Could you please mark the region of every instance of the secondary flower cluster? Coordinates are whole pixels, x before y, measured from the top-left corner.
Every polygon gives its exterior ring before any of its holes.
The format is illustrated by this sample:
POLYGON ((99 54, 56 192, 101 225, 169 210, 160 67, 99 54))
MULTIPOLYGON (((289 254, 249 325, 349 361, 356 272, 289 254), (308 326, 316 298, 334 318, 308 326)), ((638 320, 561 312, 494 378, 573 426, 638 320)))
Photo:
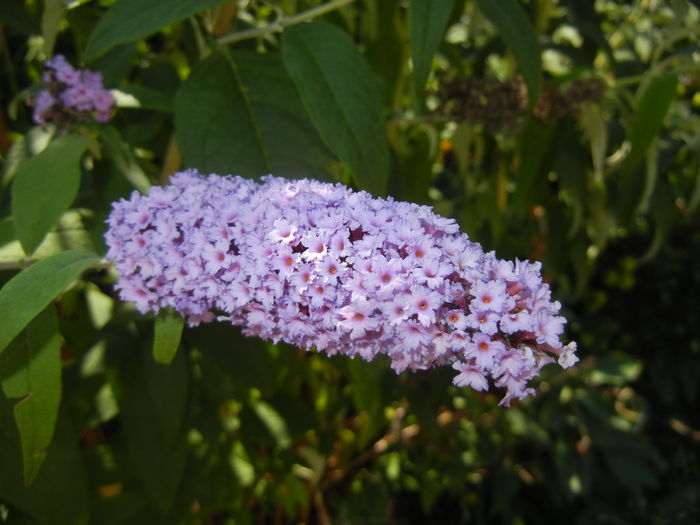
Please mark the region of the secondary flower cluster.
POLYGON ((72 67, 62 55, 57 55, 45 62, 46 70, 42 77, 42 89, 32 102, 34 107, 33 118, 36 123, 42 125, 53 123, 64 126, 74 122, 88 122, 94 119, 100 122, 107 122, 110 118, 113 109, 114 99, 110 91, 103 89, 102 78, 101 74, 87 69, 77 70, 72 67))
POLYGON ((203 176, 192 170, 173 175, 170 186, 153 187, 147 197, 134 192, 130 199, 116 202, 108 221, 108 258, 114 261, 120 276, 117 286, 122 299, 133 302, 142 313, 170 306, 184 314, 191 325, 216 319, 242 326, 245 334, 335 354, 358 355, 368 360, 380 353, 388 355, 396 372, 450 364, 458 372, 454 384, 487 391, 489 377, 507 392, 501 403, 533 393, 526 383, 555 357, 564 368, 576 362, 575 343, 563 346, 559 338, 566 320, 558 315, 560 304, 551 301, 549 286, 542 281, 539 263, 500 260, 460 233, 455 221, 435 215, 429 207, 375 198, 364 192, 353 192, 346 187, 307 180, 293 181, 267 176, 259 183, 239 177, 203 176))

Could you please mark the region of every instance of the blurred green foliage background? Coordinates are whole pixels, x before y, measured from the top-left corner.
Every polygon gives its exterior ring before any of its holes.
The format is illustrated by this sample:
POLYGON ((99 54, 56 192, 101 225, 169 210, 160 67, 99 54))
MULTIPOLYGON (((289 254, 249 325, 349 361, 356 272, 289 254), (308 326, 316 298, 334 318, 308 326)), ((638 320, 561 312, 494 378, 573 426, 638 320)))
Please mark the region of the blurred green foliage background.
POLYGON ((698 210, 700 199, 700 3, 694 0, 431 0, 237 0, 3 0, 0 4, 0 300, 0 501, 0 523, 189 523, 293 523, 690 524, 700 523, 700 284, 698 210), (497 395, 452 387, 450 370, 395 375, 386 363, 334 358, 243 337, 239 329, 218 323, 185 329, 173 361, 165 365, 153 359, 153 319, 118 301, 112 288, 116 276, 104 260, 104 221, 112 201, 163 182, 181 167, 251 176, 313 177, 433 206, 439 214, 456 217, 469 236, 504 258, 538 259, 569 321, 568 336, 579 343, 580 364, 567 371, 545 368, 536 396, 502 409, 497 395), (72 63, 100 71, 118 106, 111 123, 62 129, 34 126, 28 104, 41 75, 43 61, 60 52, 72 63), (75 157, 66 168, 47 162, 49 144, 61 158, 75 157), (67 195, 61 177, 80 184, 76 196, 67 195), (22 192, 16 182, 29 174, 38 182, 22 192), (63 201, 53 216, 37 203, 63 201), (50 229, 30 225, 34 214, 50 229))

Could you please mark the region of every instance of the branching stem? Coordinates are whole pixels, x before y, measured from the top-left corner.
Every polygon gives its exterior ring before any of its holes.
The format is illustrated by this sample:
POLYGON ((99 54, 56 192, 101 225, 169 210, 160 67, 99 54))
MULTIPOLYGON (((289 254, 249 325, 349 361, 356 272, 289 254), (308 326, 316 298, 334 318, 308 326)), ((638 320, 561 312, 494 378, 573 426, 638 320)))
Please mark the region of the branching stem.
POLYGON ((263 36, 273 33, 281 32, 285 27, 303 22, 326 13, 340 8, 353 2, 355 0, 335 0, 318 6, 292 16, 282 17, 274 22, 263 27, 253 28, 231 33, 222 36, 217 39, 218 44, 230 44, 244 40, 263 36))

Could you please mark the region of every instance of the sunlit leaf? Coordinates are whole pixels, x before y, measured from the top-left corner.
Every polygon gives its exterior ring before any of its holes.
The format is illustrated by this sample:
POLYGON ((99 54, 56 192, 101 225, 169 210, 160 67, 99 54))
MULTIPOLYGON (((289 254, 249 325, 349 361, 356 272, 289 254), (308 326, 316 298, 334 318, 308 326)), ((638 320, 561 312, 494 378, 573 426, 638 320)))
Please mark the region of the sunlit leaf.
POLYGON ((90 252, 76 250, 63 252, 35 263, 15 276, 0 289, 0 351, 4 350, 7 346, 36 315, 42 310, 67 286, 82 273, 85 269, 94 264, 101 258, 90 252))
POLYGON ((59 218, 72 204, 77 194, 80 183, 80 159, 92 141, 90 137, 71 135, 66 135, 51 142, 47 148, 36 156, 27 160, 20 165, 12 187, 12 209, 18 237, 27 253, 32 253, 59 218))
POLYGON ((287 178, 313 178, 317 180, 332 181, 327 166, 336 159, 324 144, 309 118, 294 84, 283 65, 280 53, 267 53, 263 54, 236 52, 234 58, 243 86, 248 94, 253 113, 263 138, 265 150, 272 174, 287 178))
POLYGON ((121 86, 114 93, 117 107, 130 107, 155 110, 169 112, 173 111, 173 101, 170 95, 145 86, 134 84, 121 86))
POLYGON ((336 26, 326 23, 317 23, 293 25, 285 30, 282 42, 282 53, 285 66, 297 87, 313 123, 326 144, 351 170, 356 183, 360 188, 376 194, 384 194, 389 174, 389 155, 379 87, 369 67, 348 35, 336 26))
POLYGON ((144 2, 140 0, 118 0, 101 18, 89 38, 85 52, 85 60, 90 61, 104 54, 116 45, 136 41, 153 33, 165 26, 184 19, 203 10, 211 8, 223 3, 227 0, 170 0, 166 2, 144 2))
POLYGON ((180 341, 184 324, 184 318, 171 310, 162 310, 155 319, 153 350, 155 361, 164 364, 169 364, 176 354, 180 341))
POLYGON ((186 166, 196 168, 203 172, 238 175, 252 177, 270 173, 271 169, 261 131, 255 118, 249 97, 241 81, 239 73, 233 61, 223 52, 216 52, 195 67, 176 95, 175 104, 175 119, 176 133, 186 166))

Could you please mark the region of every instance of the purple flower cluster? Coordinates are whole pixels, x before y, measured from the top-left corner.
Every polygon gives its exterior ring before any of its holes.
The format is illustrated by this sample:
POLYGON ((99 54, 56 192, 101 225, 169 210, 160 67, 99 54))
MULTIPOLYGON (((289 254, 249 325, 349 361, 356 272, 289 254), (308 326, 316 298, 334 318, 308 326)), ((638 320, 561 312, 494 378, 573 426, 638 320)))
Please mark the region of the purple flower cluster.
POLYGON ((120 276, 117 287, 123 300, 132 301, 142 313, 170 306, 185 315, 191 325, 216 319, 242 326, 245 334, 319 350, 371 359, 379 353, 388 355, 396 372, 450 364, 458 373, 453 383, 487 391, 489 378, 507 391, 501 405, 534 392, 526 383, 556 357, 563 368, 576 363, 575 344, 562 345, 560 338, 566 320, 558 315, 560 303, 551 301, 549 286, 542 281, 539 263, 500 260, 460 233, 455 221, 435 215, 429 207, 377 198, 336 185, 307 180, 293 181, 269 176, 259 183, 239 177, 203 176, 192 170, 173 175, 170 186, 153 187, 147 197, 134 192, 130 199, 116 202, 108 221, 108 258, 114 261, 120 276))
POLYGON ((70 65, 62 55, 57 55, 52 59, 45 62, 46 70, 42 77, 42 89, 32 102, 34 107, 33 118, 36 123, 42 125, 53 123, 64 126, 74 122, 88 122, 94 119, 100 122, 107 122, 110 118, 113 109, 114 99, 110 91, 103 89, 101 74, 86 69, 76 70, 70 65))

